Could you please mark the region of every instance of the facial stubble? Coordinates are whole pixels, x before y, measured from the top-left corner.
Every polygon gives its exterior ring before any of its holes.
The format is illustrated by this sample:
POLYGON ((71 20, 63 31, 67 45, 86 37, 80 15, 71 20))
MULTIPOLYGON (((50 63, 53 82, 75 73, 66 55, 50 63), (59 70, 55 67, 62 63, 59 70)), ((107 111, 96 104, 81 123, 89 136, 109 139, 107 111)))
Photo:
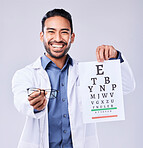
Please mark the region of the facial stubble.
POLYGON ((68 47, 65 48, 64 51, 61 55, 57 56, 53 55, 49 47, 47 46, 45 40, 43 43, 46 51, 50 56, 56 59, 59 59, 65 56, 68 52, 71 46, 71 41, 68 46, 68 47))

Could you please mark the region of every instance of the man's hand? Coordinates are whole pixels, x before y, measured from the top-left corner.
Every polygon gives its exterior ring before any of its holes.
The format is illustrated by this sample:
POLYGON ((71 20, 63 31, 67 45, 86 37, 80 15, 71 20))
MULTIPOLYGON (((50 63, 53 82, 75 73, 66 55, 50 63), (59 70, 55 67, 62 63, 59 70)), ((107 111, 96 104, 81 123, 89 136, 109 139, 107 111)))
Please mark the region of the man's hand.
POLYGON ((31 106, 33 106, 33 108, 39 111, 43 110, 46 106, 47 104, 47 100, 45 95, 48 94, 46 92, 42 91, 38 90, 40 91, 36 91, 34 92, 30 95, 29 95, 28 99, 31 106))
POLYGON ((113 46, 105 45, 101 45, 103 46, 98 46, 96 50, 96 55, 98 63, 99 62, 104 62, 102 61, 107 60, 111 58, 117 58, 117 51, 113 46))

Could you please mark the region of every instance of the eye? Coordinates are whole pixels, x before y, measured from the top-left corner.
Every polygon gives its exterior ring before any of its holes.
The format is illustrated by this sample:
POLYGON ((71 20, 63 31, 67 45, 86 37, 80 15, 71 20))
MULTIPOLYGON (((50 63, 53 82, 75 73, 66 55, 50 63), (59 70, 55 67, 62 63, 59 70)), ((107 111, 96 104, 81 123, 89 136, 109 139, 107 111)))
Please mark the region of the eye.
POLYGON ((68 32, 64 31, 63 30, 62 34, 70 34, 68 32))
POLYGON ((49 30, 48 33, 53 34, 54 32, 55 31, 49 30))

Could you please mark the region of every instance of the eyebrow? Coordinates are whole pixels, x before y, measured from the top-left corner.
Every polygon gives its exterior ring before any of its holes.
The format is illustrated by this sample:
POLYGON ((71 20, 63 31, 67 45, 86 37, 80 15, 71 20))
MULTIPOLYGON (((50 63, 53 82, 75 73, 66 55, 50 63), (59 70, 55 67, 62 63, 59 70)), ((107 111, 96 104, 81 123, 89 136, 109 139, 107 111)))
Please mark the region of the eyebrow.
POLYGON ((57 30, 54 28, 46 28, 46 30, 57 30))
MULTIPOLYGON (((54 28, 46 28, 46 30, 57 30, 54 28)), ((70 29, 66 28, 61 29, 63 32, 63 30, 70 31, 70 29)))
POLYGON ((68 28, 64 28, 60 30, 64 31, 62 30, 70 31, 68 28))

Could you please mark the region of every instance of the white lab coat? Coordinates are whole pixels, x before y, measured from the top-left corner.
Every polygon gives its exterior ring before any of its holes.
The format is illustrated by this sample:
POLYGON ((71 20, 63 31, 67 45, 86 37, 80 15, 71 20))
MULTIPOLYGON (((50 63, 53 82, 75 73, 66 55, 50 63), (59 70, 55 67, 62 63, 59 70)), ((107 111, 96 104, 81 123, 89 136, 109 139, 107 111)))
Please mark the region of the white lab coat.
MULTIPOLYGON (((18 148, 49 148, 48 125, 48 116, 47 107, 42 111, 40 113, 36 113, 36 115, 33 111, 33 107, 31 106, 30 105, 28 101, 27 88, 33 87, 46 89, 51 87, 50 84, 49 78, 46 71, 42 68, 41 64, 41 60, 39 57, 33 64, 29 65, 22 69, 17 71, 14 76, 12 82, 12 90, 14 94, 14 103, 18 111, 26 115, 26 120, 22 135, 21 136, 18 146, 18 148)), ((74 61, 73 66, 69 65, 68 82, 67 94, 68 96, 68 108, 70 121, 72 138, 73 146, 75 148, 99 148, 96 128, 96 124, 93 123, 89 124, 83 124, 82 113, 82 101, 80 95, 79 97, 78 89, 80 82, 79 84, 78 66, 78 62, 74 61)), ((123 90, 124 94, 126 94, 134 90, 135 86, 135 84, 133 76, 130 68, 127 62, 124 57, 124 61, 121 65, 123 90)))

